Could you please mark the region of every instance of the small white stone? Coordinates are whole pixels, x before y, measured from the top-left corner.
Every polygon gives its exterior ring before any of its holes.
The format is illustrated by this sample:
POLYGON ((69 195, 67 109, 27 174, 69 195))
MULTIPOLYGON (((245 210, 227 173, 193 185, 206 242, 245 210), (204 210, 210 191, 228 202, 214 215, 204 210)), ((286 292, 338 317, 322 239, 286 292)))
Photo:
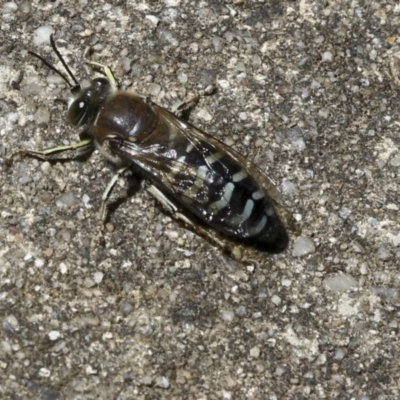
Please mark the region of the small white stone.
POLYGON ((87 375, 93 375, 97 374, 97 369, 96 371, 93 367, 89 365, 89 366, 86 367, 85 371, 87 375))
POLYGON ((175 7, 179 5, 181 1, 182 0, 164 0, 165 5, 168 7, 175 7))
POLYGON ((272 303, 276 305, 277 306, 281 304, 281 298, 279 296, 275 295, 273 295, 271 299, 272 303))
POLYGON ((34 262, 35 266, 35 267, 40 268, 41 268, 45 265, 45 261, 43 259, 39 258, 37 258, 37 260, 36 258, 34 262))
POLYGON ((345 291, 358 286, 358 282, 352 277, 346 274, 339 274, 337 275, 325 278, 324 282, 327 289, 337 292, 345 291))
POLYGON ((3 6, 3 13, 5 14, 9 13, 13 13, 18 9, 18 5, 14 2, 5 2, 3 6))
POLYGON ((57 331, 53 330, 48 333, 48 336, 51 341, 54 341, 60 338, 61 334, 59 331, 57 331))
POLYGON ((42 26, 40 27, 34 31, 33 38, 33 45, 39 47, 46 43, 49 43, 51 34, 54 34, 55 30, 52 27, 48 26, 42 26))
POLYGON ((84 204, 86 208, 90 208, 91 206, 89 205, 90 199, 90 197, 86 194, 85 193, 82 197, 82 201, 84 204))
POLYGON ((260 354, 260 350, 259 347, 256 346, 251 349, 250 350, 250 357, 255 358, 259 358, 260 354))
POLYGON ((227 322, 230 323, 233 321, 234 317, 234 312, 226 310, 223 310, 221 314, 223 319, 227 322))
POLYGON ((154 27, 156 27, 157 26, 159 22, 159 18, 155 17, 157 16, 151 15, 146 15, 145 18, 151 22, 154 27))
POLYGON ((68 268, 66 264, 62 262, 61 264, 60 262, 59 269, 62 275, 63 273, 63 275, 66 274, 68 272, 68 268))
POLYGON ((8 323, 13 329, 17 330, 19 328, 19 324, 17 318, 13 315, 9 315, 6 319, 6 323, 8 323))
POLYGON ((93 274, 93 279, 96 284, 100 284, 101 283, 104 276, 104 274, 102 272, 98 271, 93 274))
POLYGON ((45 378, 46 378, 50 377, 51 373, 50 370, 49 370, 45 368, 41 368, 39 371, 39 376, 45 378))
POLYGON ((247 113, 245 112, 240 112, 239 115, 239 119, 244 121, 247 120, 247 113))
POLYGON ((156 379, 155 386, 166 389, 169 388, 170 384, 168 378, 164 377, 159 377, 156 379))
POLYGON ((327 51, 323 53, 321 59, 322 57, 322 62, 332 62, 333 60, 333 54, 329 51, 327 51))
POLYGON ((297 256, 303 256, 315 252, 315 246, 313 242, 310 238, 302 236, 300 236, 294 241, 292 255, 296 257, 297 256))

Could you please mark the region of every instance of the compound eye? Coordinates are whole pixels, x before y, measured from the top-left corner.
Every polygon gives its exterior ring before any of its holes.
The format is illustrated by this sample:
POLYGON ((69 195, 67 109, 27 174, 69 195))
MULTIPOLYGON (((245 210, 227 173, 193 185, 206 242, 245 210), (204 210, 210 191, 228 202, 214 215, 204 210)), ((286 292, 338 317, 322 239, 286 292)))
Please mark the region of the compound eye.
POLYGON ((76 126, 80 125, 80 126, 85 124, 87 119, 87 113, 89 105, 89 99, 84 97, 80 97, 73 101, 68 110, 68 117, 71 123, 76 126))

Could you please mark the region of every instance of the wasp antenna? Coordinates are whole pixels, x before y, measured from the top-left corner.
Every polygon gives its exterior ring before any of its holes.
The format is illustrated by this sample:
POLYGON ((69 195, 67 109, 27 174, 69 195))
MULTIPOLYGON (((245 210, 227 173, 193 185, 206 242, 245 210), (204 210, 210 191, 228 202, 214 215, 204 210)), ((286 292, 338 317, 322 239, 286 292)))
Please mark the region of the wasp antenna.
MULTIPOLYGON (((50 35, 50 40, 51 46, 54 51, 59 59, 63 65, 68 74, 72 79, 75 83, 75 87, 80 87, 80 85, 78 81, 73 74, 69 68, 67 64, 63 58, 61 54, 57 48, 53 37, 53 34, 50 35)), ((72 87, 71 83, 70 86, 71 87, 72 87)))
POLYGON ((74 87, 73 86, 64 74, 57 69, 45 59, 41 56, 31 51, 28 51, 29 54, 39 59, 49 68, 55 72, 67 83, 70 88, 74 87))

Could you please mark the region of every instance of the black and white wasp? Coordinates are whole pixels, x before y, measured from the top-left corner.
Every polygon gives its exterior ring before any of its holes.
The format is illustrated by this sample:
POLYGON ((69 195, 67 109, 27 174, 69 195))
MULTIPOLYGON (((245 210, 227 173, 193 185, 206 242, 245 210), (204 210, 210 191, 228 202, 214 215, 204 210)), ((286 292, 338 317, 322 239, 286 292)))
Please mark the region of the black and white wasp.
MULTIPOLYGON (((152 182, 150 192, 173 212, 177 212, 177 205, 186 210, 203 223, 228 236, 247 242, 261 250, 278 253, 287 247, 289 238, 284 226, 276 211, 276 202, 273 194, 274 184, 256 166, 223 143, 146 98, 133 93, 119 90, 110 68, 92 62, 88 64, 102 68, 106 77, 94 78, 88 87, 83 88, 72 73, 56 47, 52 35, 50 41, 53 50, 71 78, 74 84, 61 72, 39 55, 30 52, 61 77, 69 85, 73 98, 69 103, 68 116, 71 123, 82 128, 81 142, 40 151, 21 151, 14 154, 33 156, 45 160, 65 159, 65 153, 73 153, 72 158, 89 154, 97 148, 104 157, 117 167, 120 173, 128 169, 140 172, 144 178, 152 182)), ((103 197, 103 206, 116 180, 115 176, 109 184, 103 197)), ((186 222, 191 223, 192 219, 183 217, 186 222)))

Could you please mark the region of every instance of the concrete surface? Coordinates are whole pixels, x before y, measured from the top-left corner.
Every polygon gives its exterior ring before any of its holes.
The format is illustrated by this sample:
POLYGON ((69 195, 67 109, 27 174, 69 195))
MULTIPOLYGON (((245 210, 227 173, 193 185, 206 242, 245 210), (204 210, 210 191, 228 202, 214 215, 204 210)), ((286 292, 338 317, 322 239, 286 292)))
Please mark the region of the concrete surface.
MULTIPOLYGON (((380 399, 400 399, 399 284, 399 171, 400 7, 394 1, 178 1, 65 1, 2 2, 0 22, 0 191, 0 322, 0 398, 5 399, 380 399), (61 51, 79 78, 90 80, 95 73, 82 63, 85 50, 93 49, 92 59, 111 66, 122 87, 151 95, 154 101, 168 108, 214 83, 219 93, 203 98, 190 120, 252 159, 275 180, 289 209, 302 225, 302 235, 292 237, 288 251, 273 256, 245 249, 239 262, 223 255, 217 247, 173 221, 143 189, 114 209, 104 231, 98 218, 101 195, 113 171, 96 152, 88 161, 50 164, 31 159, 20 160, 7 170, 3 160, 18 148, 38 149, 77 141, 79 132, 66 121, 67 88, 59 78, 26 52, 32 50, 56 61, 47 43, 41 43, 44 26, 54 31, 61 51)), ((127 191, 121 182, 117 192, 127 191)))

